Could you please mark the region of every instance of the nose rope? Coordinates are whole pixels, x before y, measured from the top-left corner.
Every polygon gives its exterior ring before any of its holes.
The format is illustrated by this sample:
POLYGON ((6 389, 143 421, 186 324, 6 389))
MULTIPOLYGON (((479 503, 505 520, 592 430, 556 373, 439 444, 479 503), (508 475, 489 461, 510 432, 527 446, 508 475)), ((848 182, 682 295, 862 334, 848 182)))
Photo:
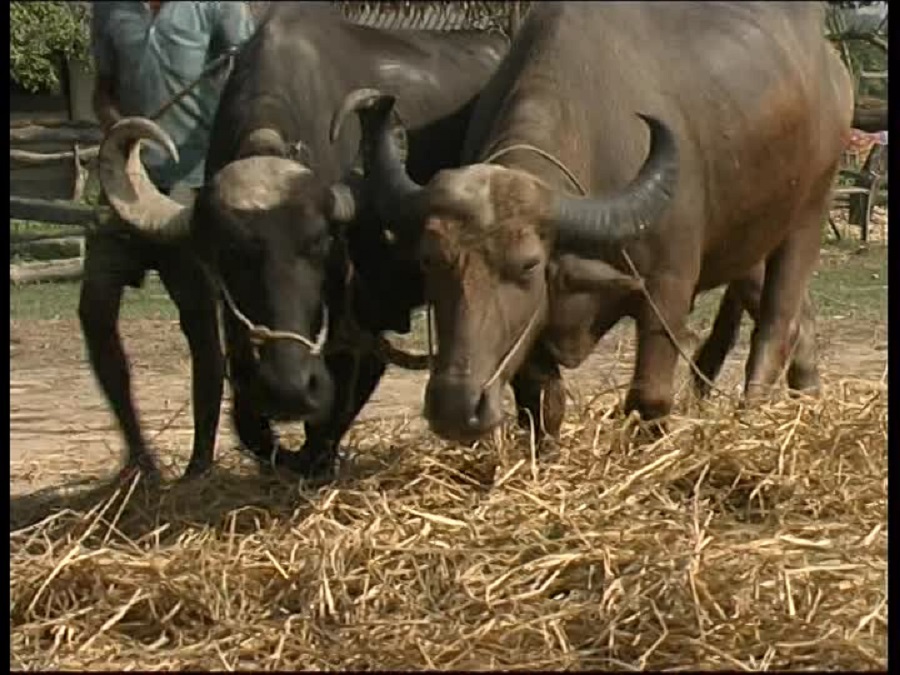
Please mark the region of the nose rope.
POLYGON ((550 153, 530 144, 521 143, 504 147, 491 154, 483 163, 489 164, 504 155, 516 150, 528 150, 546 159, 558 167, 574 186, 578 189, 582 196, 587 196, 587 191, 580 182, 571 170, 563 164, 563 162, 550 153))
POLYGON ((527 324, 515 342, 506 353, 491 376, 482 387, 482 391, 488 389, 500 376, 514 356, 516 355, 536 322, 542 308, 540 304, 532 314, 527 324))
POLYGON ((313 356, 317 356, 322 353, 328 338, 328 325, 329 321, 328 308, 326 304, 322 303, 322 321, 321 326, 314 341, 300 334, 290 331, 274 330, 264 325, 255 323, 240 311, 222 279, 204 266, 207 275, 213 283, 221 292, 230 311, 247 329, 250 334, 251 341, 256 347, 267 341, 282 339, 298 342, 306 346, 313 356))

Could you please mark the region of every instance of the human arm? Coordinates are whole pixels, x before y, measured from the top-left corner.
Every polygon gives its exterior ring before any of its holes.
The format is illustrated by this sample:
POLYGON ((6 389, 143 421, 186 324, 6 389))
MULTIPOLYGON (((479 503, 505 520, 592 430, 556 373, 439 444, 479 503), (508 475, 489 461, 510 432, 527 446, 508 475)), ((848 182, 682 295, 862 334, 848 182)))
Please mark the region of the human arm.
POLYGON ((117 104, 115 71, 116 63, 114 47, 111 37, 106 28, 106 13, 101 8, 101 3, 95 3, 94 10, 91 20, 91 45, 96 68, 96 76, 95 85, 92 101, 95 114, 104 132, 122 117, 117 104))
MULTIPOLYGON (((246 2, 236 1, 222 1, 215 4, 217 8, 217 14, 214 26, 214 42, 222 54, 232 47, 239 46, 251 36, 255 28, 253 19, 246 2)), ((215 57, 219 53, 211 55, 215 57)))

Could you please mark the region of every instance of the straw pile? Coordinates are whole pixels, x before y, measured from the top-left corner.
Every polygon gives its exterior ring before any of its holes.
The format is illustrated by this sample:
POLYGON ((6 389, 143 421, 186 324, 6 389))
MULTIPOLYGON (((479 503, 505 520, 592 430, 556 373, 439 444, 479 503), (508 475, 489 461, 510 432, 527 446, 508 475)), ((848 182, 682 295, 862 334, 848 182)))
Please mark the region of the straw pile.
POLYGON ((615 395, 573 405, 558 454, 538 462, 526 435, 513 428, 475 449, 449 446, 422 432, 378 422, 359 424, 348 441, 354 455, 336 484, 314 489, 260 476, 232 462, 201 483, 168 486, 153 495, 139 485, 101 489, 12 510, 11 519, 11 667, 19 669, 450 669, 525 668, 886 669, 887 635, 887 391, 883 382, 831 381, 822 401, 783 400, 743 413, 726 400, 682 403, 662 439, 644 441, 635 423, 612 414, 615 395))

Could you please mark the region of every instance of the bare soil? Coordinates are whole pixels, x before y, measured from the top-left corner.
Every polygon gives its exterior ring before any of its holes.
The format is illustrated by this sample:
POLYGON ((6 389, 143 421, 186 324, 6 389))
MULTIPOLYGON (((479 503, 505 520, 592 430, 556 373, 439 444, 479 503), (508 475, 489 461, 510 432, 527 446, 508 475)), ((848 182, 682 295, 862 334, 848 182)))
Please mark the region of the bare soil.
MULTIPOLYGON (((78 324, 73 320, 11 320, 10 369, 10 444, 11 494, 18 494, 107 476, 119 468, 122 441, 112 415, 95 382, 86 359, 78 324)), ((179 474, 189 454, 193 428, 190 411, 190 367, 187 348, 176 321, 136 320, 123 322, 121 328, 132 367, 133 385, 143 424, 169 474, 179 474)), ((884 374, 887 361, 886 327, 882 324, 835 320, 819 323, 820 364, 832 381, 844 378, 878 379, 884 374)), ((624 395, 633 362, 633 331, 630 325, 621 325, 603 340, 592 357, 578 369, 564 374, 573 397, 619 389, 624 395)), ((360 418, 381 418, 422 425, 420 413, 425 374, 391 368, 360 418)), ((720 385, 731 390, 740 386, 747 349, 745 339, 731 355, 720 379, 720 385)), ((229 419, 230 396, 227 392, 217 444, 217 455, 233 452, 236 444, 229 419)), ((680 382, 687 381, 686 364, 679 365, 680 382)))

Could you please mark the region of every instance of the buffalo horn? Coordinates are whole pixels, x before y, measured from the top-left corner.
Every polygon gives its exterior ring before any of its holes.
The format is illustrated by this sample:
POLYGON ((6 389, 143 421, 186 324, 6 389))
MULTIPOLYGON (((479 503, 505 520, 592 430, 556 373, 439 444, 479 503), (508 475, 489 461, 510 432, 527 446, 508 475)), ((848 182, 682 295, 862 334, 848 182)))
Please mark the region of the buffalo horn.
POLYGON ((558 195, 551 221, 556 227, 559 247, 572 249, 584 246, 617 243, 639 236, 648 226, 657 221, 674 196, 678 178, 679 154, 674 134, 663 122, 651 116, 638 114, 650 129, 650 148, 646 160, 635 178, 623 191, 610 197, 586 198, 558 195))
POLYGON ((147 140, 154 142, 163 148, 174 161, 178 162, 178 152, 171 138, 157 123, 145 118, 132 117, 120 120, 110 129, 100 145, 98 160, 98 173, 101 185, 111 206, 121 219, 143 233, 155 239, 172 241, 185 237, 190 229, 193 205, 182 205, 162 193, 151 181, 141 161, 140 154, 141 142, 147 140))
POLYGON ((402 226, 403 214, 409 213, 410 201, 424 189, 408 176, 405 165, 405 130, 399 120, 396 128, 392 129, 390 119, 397 99, 373 89, 359 89, 349 93, 333 118, 331 129, 335 139, 345 116, 351 112, 356 112, 359 116, 362 134, 361 142, 363 170, 368 180, 375 208, 379 218, 395 227, 402 226))

